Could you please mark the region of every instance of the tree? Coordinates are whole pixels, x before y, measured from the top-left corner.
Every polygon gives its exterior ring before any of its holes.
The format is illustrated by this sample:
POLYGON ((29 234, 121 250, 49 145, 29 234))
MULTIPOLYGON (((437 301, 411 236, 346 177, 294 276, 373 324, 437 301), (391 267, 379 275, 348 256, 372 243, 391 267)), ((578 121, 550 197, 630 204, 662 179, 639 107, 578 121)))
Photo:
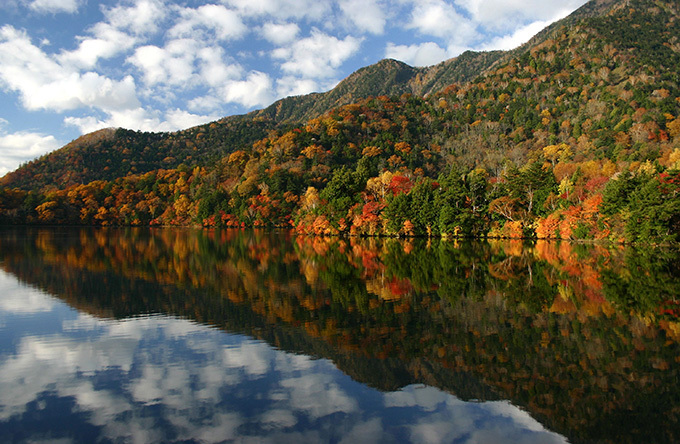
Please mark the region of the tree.
POLYGON ((556 193, 558 189, 554 176, 551 170, 544 168, 540 162, 533 162, 520 171, 516 168, 511 169, 507 174, 508 185, 511 196, 519 200, 526 210, 529 215, 545 215, 548 211, 544 208, 544 204, 550 193, 556 193))
POLYGON ((363 189, 364 184, 357 180, 356 174, 352 171, 345 167, 336 170, 328 184, 320 193, 320 197, 326 201, 328 206, 324 209, 331 219, 336 221, 341 218, 346 216, 349 209, 352 205, 359 202, 359 197, 360 193, 363 189))
POLYGON ((630 241, 655 242, 672 242, 677 240, 680 235, 680 172, 674 171, 668 174, 648 176, 632 194, 629 205, 630 216, 626 225, 626 238, 630 241))
POLYGON ((472 210, 470 207, 471 200, 469 196, 470 192, 464 181, 460 170, 454 166, 451 170, 448 175, 438 177, 441 187, 437 197, 436 207, 440 209, 437 222, 438 231, 443 235, 464 236, 471 235, 474 230, 471 225, 472 219, 472 210))

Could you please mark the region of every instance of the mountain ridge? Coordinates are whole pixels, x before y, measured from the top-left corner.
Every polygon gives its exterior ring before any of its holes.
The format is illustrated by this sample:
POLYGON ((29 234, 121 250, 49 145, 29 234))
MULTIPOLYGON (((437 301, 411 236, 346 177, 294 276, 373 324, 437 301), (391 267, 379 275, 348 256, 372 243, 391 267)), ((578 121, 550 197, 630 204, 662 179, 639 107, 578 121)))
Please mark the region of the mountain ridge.
MULTIPOLYGON (((437 92, 452 83, 469 81, 479 70, 488 67, 502 55, 502 51, 478 52, 467 51, 459 56, 426 68, 416 68, 395 60, 385 59, 356 71, 342 81, 333 89, 327 92, 288 97, 277 101, 268 107, 242 115, 227 116, 215 121, 170 133, 142 132, 118 128, 98 130, 81 136, 62 147, 29 162, 0 178, 0 186, 36 189, 52 184, 66 186, 98 180, 108 180, 134 173, 141 173, 160 168, 175 168, 184 162, 190 165, 201 164, 201 161, 191 161, 192 157, 207 156, 207 161, 213 161, 217 158, 247 146, 264 137, 268 131, 280 129, 318 117, 335 108, 372 96, 398 96, 404 94, 428 95, 437 92), (157 145, 151 148, 159 155, 142 158, 126 158, 122 144, 127 143, 147 145, 150 138, 156 143, 174 145, 169 141, 174 137, 189 134, 194 135, 206 126, 214 130, 216 126, 222 126, 215 137, 221 140, 201 149, 195 154, 179 148, 169 155, 157 145), (27 179, 39 175, 31 173, 33 168, 50 169, 50 165, 67 163, 73 165, 73 159, 111 154, 113 149, 114 156, 127 163, 129 167, 108 175, 111 166, 91 164, 83 166, 78 173, 72 171, 56 176, 57 172, 27 179), (228 132, 248 133, 241 137, 227 137, 228 132), (226 149, 219 149, 227 138, 233 146, 226 149), (249 126, 258 126, 261 130, 253 132, 246 131, 249 126), (108 142, 108 146, 102 147, 96 144, 102 141, 108 142), (133 133, 141 140, 131 141, 133 133), (109 137, 102 139, 103 130, 109 137), (116 152, 116 145, 121 148, 116 152)), ((111 163, 111 159, 104 159, 104 163, 111 163)))

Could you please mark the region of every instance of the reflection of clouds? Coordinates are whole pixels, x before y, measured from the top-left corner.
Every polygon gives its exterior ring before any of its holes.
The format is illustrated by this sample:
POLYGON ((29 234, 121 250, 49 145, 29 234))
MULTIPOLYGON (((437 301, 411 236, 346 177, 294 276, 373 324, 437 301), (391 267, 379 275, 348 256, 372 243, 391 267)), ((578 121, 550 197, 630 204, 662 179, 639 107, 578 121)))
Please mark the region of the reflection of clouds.
POLYGON ((303 411, 313 418, 318 418, 340 412, 348 414, 357 410, 358 408, 356 401, 348 396, 338 385, 333 379, 332 375, 322 374, 312 374, 301 377, 282 380, 280 385, 288 390, 289 401, 292 409, 303 411))
POLYGON ((248 341, 238 346, 228 347, 223 350, 223 364, 229 368, 236 369, 243 369, 245 373, 251 376, 260 376, 266 374, 270 369, 271 363, 276 353, 273 349, 264 343, 248 341))
POLYGON ((297 420, 290 410, 277 409, 266 412, 261 416, 260 420, 265 428, 288 428, 294 426, 297 422, 297 420))
POLYGON ((384 403, 386 407, 417 407, 423 410, 430 411, 434 411, 439 404, 448 402, 463 403, 455 398, 452 400, 451 396, 439 390, 419 384, 409 386, 399 391, 385 394, 384 399, 384 403))
POLYGON ((525 412, 506 401, 494 402, 466 403, 434 388, 416 385, 407 387, 397 392, 386 394, 384 398, 386 407, 409 407, 432 412, 407 426, 412 441, 422 443, 461 442, 478 443, 495 442, 532 443, 567 443, 566 439, 559 435, 545 430, 543 426, 525 412))
POLYGON ((0 270, 0 313, 16 314, 20 314, 24 315, 42 312, 48 312, 52 310, 55 304, 53 300, 43 292, 21 284, 12 275, 0 270))
POLYGON ((512 419, 514 423, 520 425, 528 430, 536 431, 538 432, 545 431, 544 427, 526 412, 517 408, 507 401, 488 403, 488 410, 497 415, 507 417, 512 419))
POLYGON ((238 435, 238 427, 243 424, 243 420, 239 414, 231 412, 229 413, 216 413, 208 425, 203 426, 195 436, 187 436, 186 439, 195 438, 203 442, 222 442, 235 439, 238 435))
POLYGON ((161 333, 164 338, 173 339, 182 339, 191 334, 204 332, 206 328, 190 321, 183 319, 168 318, 163 316, 154 315, 152 316, 138 317, 126 319, 118 321, 101 321, 107 325, 110 336, 116 336, 132 338, 138 340, 145 339, 149 339, 150 335, 157 338, 161 333))
MULTIPOLYGON (((77 374, 91 375, 100 370, 113 367, 120 367, 124 370, 130 370, 135 345, 125 341, 115 341, 105 338, 101 341, 89 342, 80 342, 54 336, 45 338, 31 337, 24 337, 19 345, 17 354, 0 360, 0 389, 3 407, 0 411, 0 418, 8 419, 11 415, 21 413, 26 404, 38 398, 40 393, 56 389, 60 392, 65 389, 68 396, 83 399, 87 404, 101 398, 101 393, 94 393, 91 382, 73 377, 77 374)), ((102 408, 107 409, 116 404, 107 398, 102 408)))
POLYGON ((343 438, 340 442, 340 444, 350 444, 367 443, 380 442, 383 440, 384 432, 383 426, 381 421, 378 417, 365 422, 361 422, 353 426, 343 438))
MULTIPOLYGON (((82 414, 92 426, 100 428, 100 440, 147 443, 189 440, 205 442, 310 443, 336 441, 343 443, 401 441, 409 438, 414 442, 484 442, 511 441, 523 443, 564 442, 562 438, 547 431, 527 414, 506 402, 468 404, 440 390, 423 386, 409 386, 397 392, 381 394, 352 381, 335 368, 330 361, 279 351, 264 343, 239 335, 231 335, 184 320, 158 316, 134 318, 123 321, 103 320, 66 310, 52 309, 60 304, 37 292, 32 292, 48 302, 32 315, 37 320, 52 319, 46 324, 54 330, 48 335, 19 337, 15 353, 0 354, 0 421, 16 420, 27 411, 27 405, 48 395, 74 400, 74 414, 82 414), (392 415, 403 408, 409 413, 392 415)), ((0 275, 0 287, 29 294, 6 275, 0 275)), ((5 312, 31 314, 13 303, 0 306, 5 312)), ((10 294, 8 299, 26 297, 10 294)))
POLYGON ((275 359, 275 366, 278 370, 294 372, 295 371, 310 371, 318 361, 315 361, 304 355, 291 354, 287 353, 276 353, 274 357, 275 359))
POLYGON ((67 319, 62 322, 62 330, 66 332, 74 332, 79 331, 81 332, 94 331, 102 327, 104 321, 100 320, 94 316, 84 313, 79 313, 77 319, 67 319))

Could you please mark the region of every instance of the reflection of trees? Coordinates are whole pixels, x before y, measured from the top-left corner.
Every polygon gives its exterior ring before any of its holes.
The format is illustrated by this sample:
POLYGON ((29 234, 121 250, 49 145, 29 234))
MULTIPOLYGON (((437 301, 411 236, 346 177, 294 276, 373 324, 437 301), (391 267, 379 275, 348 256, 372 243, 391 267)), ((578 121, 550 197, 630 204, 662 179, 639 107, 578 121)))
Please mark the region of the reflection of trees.
POLYGON ((424 240, 291 238, 290 232, 158 230, 3 230, 0 242, 2 268, 82 309, 100 316, 124 317, 149 312, 169 313, 256 336, 278 347, 332 359, 353 378, 387 390, 418 381, 452 391, 460 397, 482 399, 509 398, 573 440, 675 441, 677 432, 679 323, 674 309, 680 289, 678 258, 672 251, 613 250, 562 243, 452 243, 424 240))

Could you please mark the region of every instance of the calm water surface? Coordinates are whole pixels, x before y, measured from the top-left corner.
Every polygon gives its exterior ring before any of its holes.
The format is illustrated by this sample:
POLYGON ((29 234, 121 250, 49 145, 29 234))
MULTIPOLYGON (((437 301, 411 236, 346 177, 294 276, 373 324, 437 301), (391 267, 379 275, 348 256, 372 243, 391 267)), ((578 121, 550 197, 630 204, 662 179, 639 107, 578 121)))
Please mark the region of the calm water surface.
POLYGON ((123 229, 0 229, 0 442, 380 442, 455 443, 680 442, 680 255, 674 250, 592 247, 566 243, 476 242, 472 243, 304 238, 284 232, 123 229))

